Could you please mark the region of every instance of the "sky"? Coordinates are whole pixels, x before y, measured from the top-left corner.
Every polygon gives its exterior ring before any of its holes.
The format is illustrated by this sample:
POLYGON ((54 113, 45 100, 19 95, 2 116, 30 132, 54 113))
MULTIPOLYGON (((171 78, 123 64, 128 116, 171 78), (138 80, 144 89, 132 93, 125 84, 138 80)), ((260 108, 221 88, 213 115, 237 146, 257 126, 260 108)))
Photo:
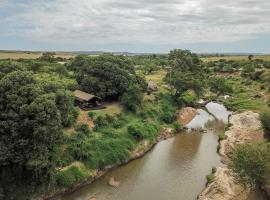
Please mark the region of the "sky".
POLYGON ((270 0, 226 0, 222 1, 216 0, 0 0, 0 49, 14 50, 89 51, 125 51, 141 53, 165 53, 172 49, 178 48, 187 49, 200 53, 229 52, 270 53, 270 0))

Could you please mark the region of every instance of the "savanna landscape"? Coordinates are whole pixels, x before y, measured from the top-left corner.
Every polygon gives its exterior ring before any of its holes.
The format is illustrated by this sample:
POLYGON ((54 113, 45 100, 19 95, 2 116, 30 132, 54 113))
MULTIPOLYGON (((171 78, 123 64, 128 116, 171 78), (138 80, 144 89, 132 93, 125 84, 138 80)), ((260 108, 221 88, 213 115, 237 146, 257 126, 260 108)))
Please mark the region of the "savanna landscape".
POLYGON ((266 0, 229 0, 221 2, 210 0, 153 0, 149 1, 137 0, 94 0, 90 1, 58 0, 53 1, 37 0, 0 0, 0 200, 196 200, 270 200, 270 36, 269 15, 270 3, 266 0))

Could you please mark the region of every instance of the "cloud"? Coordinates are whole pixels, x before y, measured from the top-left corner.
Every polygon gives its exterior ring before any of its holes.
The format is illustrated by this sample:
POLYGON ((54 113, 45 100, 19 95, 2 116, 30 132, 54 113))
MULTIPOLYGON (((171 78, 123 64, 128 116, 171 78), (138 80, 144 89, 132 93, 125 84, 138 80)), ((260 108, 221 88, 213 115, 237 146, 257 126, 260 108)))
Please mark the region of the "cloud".
POLYGON ((270 0, 227 0, 222 2, 214 0, 138 0, 70 0, 38 0, 34 1, 26 0, 12 0, 8 1, 2 0, 0 3, 0 10, 7 10, 0 21, 0 34, 17 35, 29 40, 37 40, 41 39, 53 43, 65 43, 76 44, 80 43, 99 44, 117 43, 146 44, 177 44, 203 42, 221 42, 236 41, 254 38, 259 35, 270 35, 270 0))

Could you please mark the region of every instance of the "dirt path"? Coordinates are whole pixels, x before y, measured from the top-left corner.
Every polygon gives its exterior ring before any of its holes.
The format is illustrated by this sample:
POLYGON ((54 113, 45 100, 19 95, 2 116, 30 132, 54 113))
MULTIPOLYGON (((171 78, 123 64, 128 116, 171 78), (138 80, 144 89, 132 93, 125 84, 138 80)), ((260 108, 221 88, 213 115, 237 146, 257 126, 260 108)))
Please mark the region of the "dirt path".
MULTIPOLYGON (((222 157, 224 163, 228 164, 229 160, 228 156, 236 146, 236 145, 246 143, 254 143, 262 141, 264 134, 261 125, 258 114, 251 111, 247 111, 239 114, 233 114, 229 121, 231 125, 228 131, 224 132, 227 138, 220 143, 220 148, 219 152, 222 157)), ((207 185, 207 186, 199 196, 198 199, 201 200, 246 200, 249 192, 249 189, 245 189, 238 184, 234 182, 231 170, 226 165, 223 167, 218 167, 215 173, 215 177, 213 182, 207 185)))

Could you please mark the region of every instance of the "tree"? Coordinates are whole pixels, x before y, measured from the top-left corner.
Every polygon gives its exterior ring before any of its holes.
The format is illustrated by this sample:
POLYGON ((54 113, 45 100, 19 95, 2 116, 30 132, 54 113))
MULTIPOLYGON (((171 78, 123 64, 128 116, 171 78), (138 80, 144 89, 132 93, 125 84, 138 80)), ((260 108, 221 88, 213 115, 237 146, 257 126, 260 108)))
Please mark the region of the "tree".
POLYGON ((127 109, 131 110, 136 112, 141 105, 142 105, 143 97, 143 93, 138 85, 133 85, 128 88, 127 92, 125 92, 121 98, 121 101, 127 109))
POLYGON ((87 61, 83 62, 84 64, 79 69, 75 65, 73 69, 78 69, 77 73, 77 77, 76 79, 82 90, 96 95, 106 100, 114 100, 120 97, 126 92, 130 85, 137 84, 143 89, 146 90, 146 84, 145 79, 136 74, 134 67, 130 65, 131 61, 126 58, 121 56, 106 55, 102 55, 97 57, 86 57, 87 61))
POLYGON ((248 55, 248 60, 251 61, 253 59, 254 55, 248 55))
POLYGON ((31 193, 30 186, 36 186, 48 181, 55 167, 56 152, 62 136, 60 115, 55 102, 55 96, 51 94, 45 94, 33 77, 31 73, 20 71, 14 71, 3 77, 0 81, 0 191, 2 190, 5 199, 26 199, 26 194, 31 193), (29 188, 24 191, 19 190, 22 188, 29 188))
POLYGON ((169 57, 170 62, 171 66, 171 71, 167 73, 165 80, 170 85, 172 89, 172 94, 174 89, 174 96, 178 97, 180 96, 185 92, 189 90, 193 90, 197 96, 201 95, 205 86, 205 79, 203 71, 202 64, 200 60, 196 54, 194 54, 187 50, 174 50, 170 52, 169 57))
POLYGON ((55 60, 54 56, 57 54, 54 52, 45 52, 43 53, 42 54, 40 58, 39 56, 39 60, 49 62, 54 62, 55 60))
POLYGON ((252 145, 250 144, 239 145, 233 152, 231 158, 231 162, 229 166, 233 171, 234 172, 234 176, 236 180, 237 181, 244 186, 252 186, 250 187, 260 186, 264 184, 268 177, 270 173, 270 167, 269 169, 270 159, 270 144, 268 143, 263 143, 261 144, 252 145))
POLYGON ((67 127, 74 124, 75 123, 78 116, 78 112, 77 112, 75 107, 74 106, 74 97, 72 93, 66 90, 60 89, 62 90, 57 90, 55 96, 56 105, 60 113, 62 125, 65 127, 67 127))
POLYGON ((0 81, 2 77, 3 78, 5 75, 14 71, 23 70, 22 66, 15 62, 8 61, 4 61, 0 63, 0 81))
POLYGON ((218 95, 215 97, 217 98, 221 95, 228 94, 232 92, 232 88, 230 84, 227 82, 225 78, 221 77, 214 77, 216 78, 212 78, 210 82, 210 90, 218 95))

